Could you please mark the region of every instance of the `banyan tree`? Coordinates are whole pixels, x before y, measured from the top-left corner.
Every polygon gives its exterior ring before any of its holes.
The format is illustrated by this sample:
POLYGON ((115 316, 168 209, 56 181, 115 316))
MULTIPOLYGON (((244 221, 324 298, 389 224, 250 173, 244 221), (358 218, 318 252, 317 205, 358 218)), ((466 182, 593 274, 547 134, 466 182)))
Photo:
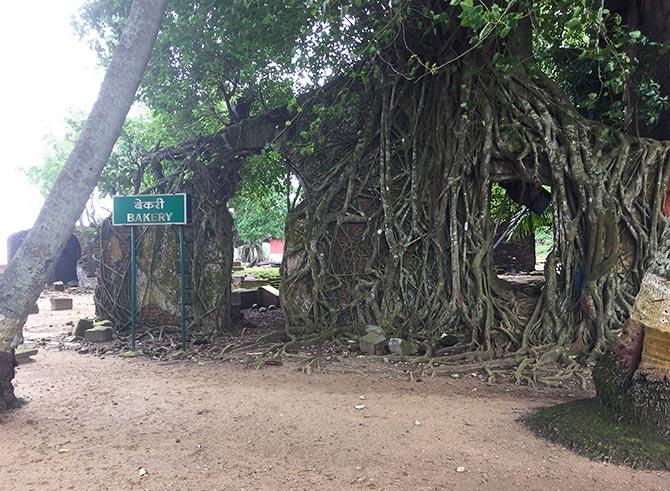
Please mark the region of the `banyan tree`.
MULTIPOLYGON (((295 12, 276 36, 303 36, 304 42, 288 59, 318 54, 338 68, 320 71, 327 82, 270 111, 249 119, 247 98, 232 99, 223 82, 206 91, 191 91, 182 101, 220 91, 231 119, 220 132, 150 154, 141 169, 158 168, 167 163, 174 172, 166 178, 158 171, 156 186, 172 189, 191 187, 202 207, 195 227, 205 254, 191 249, 193 280, 202 280, 213 267, 225 284, 231 273, 231 220, 225 205, 238 183, 238 170, 248 156, 272 147, 302 187, 302 201, 288 214, 281 297, 289 336, 309 343, 345 333, 362 333, 370 323, 381 327, 388 335, 417 340, 426 345, 425 361, 471 359, 486 367, 515 366, 518 380, 533 379, 536 366, 552 360, 574 369, 576 357, 591 362, 616 342, 632 311, 640 348, 621 372, 617 359, 610 363, 610 376, 625 379, 621 387, 652 383, 666 388, 668 367, 667 282, 668 231, 663 211, 670 168, 670 145, 638 135, 646 130, 626 109, 619 129, 585 117, 563 90, 574 85, 570 79, 561 84, 547 75, 555 69, 533 58, 534 28, 541 27, 540 15, 549 18, 572 8, 571 2, 477 1, 402 0, 389 2, 284 2, 278 12, 295 12), (545 283, 538 298, 515 289, 496 275, 492 263, 494 229, 490 214, 491 189, 496 182, 515 192, 509 194, 521 204, 533 203, 538 194, 550 193, 555 245, 544 267, 545 283), (640 320, 640 290, 664 307, 640 320), (436 358, 436 348, 445 334, 458 343, 436 358), (318 20, 301 30, 301 11, 318 20), (638 370, 640 355, 645 360, 644 373, 638 370), (338 56, 348 60, 344 65, 332 60, 338 56)), ((229 328, 229 284, 207 297, 193 314, 202 329, 223 330, 229 328)), ((631 38, 660 35, 645 2, 611 1, 608 13, 617 12, 628 22, 631 38)), ((213 15, 192 15, 203 22, 203 37, 214 32, 214 46, 224 45, 233 29, 213 15)), ((182 71, 152 73, 155 85, 185 82, 182 71)), ((165 63, 176 63, 189 57, 170 47, 165 63)), ((187 2, 186 13, 167 17, 177 23, 198 10, 187 2)), ((561 26, 560 34, 579 35, 572 20, 561 26)), ((601 39, 580 41, 598 51, 608 36, 601 39)), ((250 27, 244 18, 232 15, 240 32, 250 27)), ((239 66, 227 59, 215 66, 231 71, 239 66)), ((668 403, 664 398, 658 413, 667 423, 668 403)), ((256 50, 260 64, 274 48, 256 50)), ((212 47, 203 43, 192 48, 196 55, 212 47)), ((240 68, 234 87, 250 72, 240 68)), ((263 77, 256 74, 248 78, 261 84, 263 77)), ((157 102, 173 109, 167 97, 157 102)), ((275 69, 280 59, 266 65, 275 69)))

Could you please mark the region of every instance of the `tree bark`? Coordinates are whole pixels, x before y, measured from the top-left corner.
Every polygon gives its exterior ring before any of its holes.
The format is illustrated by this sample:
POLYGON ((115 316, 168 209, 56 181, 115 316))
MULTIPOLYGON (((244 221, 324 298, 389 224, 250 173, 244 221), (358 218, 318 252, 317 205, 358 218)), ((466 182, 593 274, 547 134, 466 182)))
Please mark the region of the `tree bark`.
POLYGON ((10 405, 15 401, 11 383, 15 362, 13 350, 23 341, 22 328, 29 312, 42 291, 44 284, 96 185, 120 132, 148 63, 155 40, 164 16, 167 0, 135 0, 122 35, 104 79, 97 99, 78 140, 45 203, 29 235, 0 279, 0 408, 10 405))

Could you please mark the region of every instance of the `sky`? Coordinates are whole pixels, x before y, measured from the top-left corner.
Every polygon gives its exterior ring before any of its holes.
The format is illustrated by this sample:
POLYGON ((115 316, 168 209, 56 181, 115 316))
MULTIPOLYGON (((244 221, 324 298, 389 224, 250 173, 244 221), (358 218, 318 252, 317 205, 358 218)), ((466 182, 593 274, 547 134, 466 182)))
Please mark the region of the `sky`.
POLYGON ((62 135, 65 130, 64 119, 73 108, 88 113, 96 98, 105 71, 98 66, 95 53, 77 37, 71 25, 71 19, 85 0, 32 0, 34 1, 4 2, 0 19, 0 62, 2 67, 0 79, 0 139, 2 149, 0 153, 0 263, 5 263, 7 237, 14 232, 32 227, 43 201, 37 189, 32 186, 20 169, 41 163, 46 147, 45 137, 49 134, 62 135))

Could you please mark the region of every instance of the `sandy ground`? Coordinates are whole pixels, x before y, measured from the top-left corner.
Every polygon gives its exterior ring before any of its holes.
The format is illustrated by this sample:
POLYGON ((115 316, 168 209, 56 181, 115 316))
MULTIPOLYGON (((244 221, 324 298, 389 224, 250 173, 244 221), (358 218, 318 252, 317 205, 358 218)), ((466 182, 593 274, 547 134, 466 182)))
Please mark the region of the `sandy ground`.
MULTIPOLYGON (((473 378, 410 381, 396 373, 379 370, 381 364, 360 360, 354 374, 333 370, 308 376, 291 366, 272 366, 256 371, 228 362, 158 362, 141 358, 97 357, 43 345, 34 362, 20 366, 16 381, 17 393, 29 403, 0 418, 0 432, 5 449, 0 455, 0 489, 180 489, 199 490, 238 489, 525 489, 548 490, 587 489, 670 489, 670 472, 641 471, 588 460, 531 435, 516 420, 535 408, 584 394, 498 385, 491 387, 473 378)), ((26 337, 35 339, 70 329, 64 323, 88 312, 90 299, 82 296, 69 314, 44 312, 30 319, 26 337)))

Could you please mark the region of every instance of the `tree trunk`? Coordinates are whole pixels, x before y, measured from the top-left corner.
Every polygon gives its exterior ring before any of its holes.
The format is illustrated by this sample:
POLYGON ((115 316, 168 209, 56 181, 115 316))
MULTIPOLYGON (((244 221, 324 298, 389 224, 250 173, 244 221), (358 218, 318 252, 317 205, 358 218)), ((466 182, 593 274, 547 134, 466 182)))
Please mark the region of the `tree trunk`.
POLYGON ((15 400, 11 383, 15 362, 13 350, 22 342, 22 329, 28 314, 41 292, 45 282, 97 182, 118 137, 147 65, 164 13, 167 0, 134 0, 125 28, 104 79, 96 102, 76 144, 46 201, 32 230, 0 279, 0 408, 11 405, 15 400))
MULTIPOLYGON (((666 229, 649 268, 643 278, 627 323, 619 340, 598 362, 593 374, 599 399, 623 418, 641 421, 664 433, 670 433, 670 229, 666 229)), ((610 0, 607 6, 621 15, 631 30, 639 29, 651 41, 665 43, 670 42, 670 5, 663 1, 655 0, 636 1, 610 0)), ((630 102, 633 116, 628 133, 664 140, 670 139, 670 111, 664 111, 656 125, 651 125, 638 121, 638 100, 634 95, 630 102)), ((662 96, 670 96, 670 53, 659 56, 653 69, 659 82, 662 96)), ((670 181, 666 181, 665 198, 661 204, 661 209, 652 210, 652 213, 670 216, 670 181)))
POLYGON ((644 277, 622 337, 617 344, 600 359, 594 370, 594 380, 598 396, 602 403, 614 410, 619 417, 642 422, 665 434, 670 434, 670 227, 664 235, 664 249, 660 249, 644 277))

